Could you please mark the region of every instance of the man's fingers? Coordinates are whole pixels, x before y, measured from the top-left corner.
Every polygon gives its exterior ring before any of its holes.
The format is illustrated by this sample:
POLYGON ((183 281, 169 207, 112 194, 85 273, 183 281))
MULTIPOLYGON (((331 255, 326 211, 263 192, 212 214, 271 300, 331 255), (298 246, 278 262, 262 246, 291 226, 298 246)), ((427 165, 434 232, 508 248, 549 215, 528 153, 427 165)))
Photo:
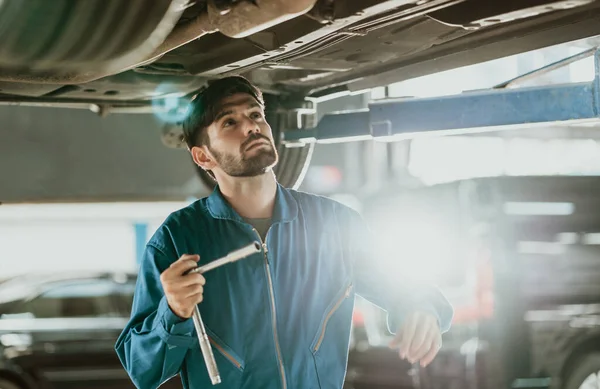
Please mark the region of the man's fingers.
POLYGON ((205 277, 201 274, 196 273, 192 273, 184 276, 181 279, 181 281, 178 281, 179 286, 184 287, 192 286, 197 285, 205 285, 206 281, 205 282, 205 277))
POLYGON ((400 354, 401 358, 405 358, 408 356, 415 332, 417 323, 417 317, 413 314, 405 325, 402 332, 402 339, 400 349, 400 354))
POLYGON ((195 296, 199 294, 203 294, 203 286, 200 284, 194 284, 184 288, 182 292, 184 297, 190 297, 195 296))
POLYGON ((421 321, 416 327, 415 332, 412 340, 408 354, 409 359, 413 362, 417 360, 421 354, 421 349, 427 346, 431 341, 432 334, 430 326, 423 326, 421 321))
POLYGON ((203 293, 197 293, 199 294, 194 294, 188 297, 187 299, 190 303, 191 304, 198 304, 202 302, 203 300, 203 293))
POLYGON ((178 260, 172 264, 169 268, 171 271, 179 276, 187 271, 197 267, 197 263, 200 258, 199 255, 188 255, 184 255, 178 260))
POLYGON ((441 334, 437 320, 434 316, 428 313, 416 312, 408 316, 406 322, 402 325, 397 334, 390 343, 390 347, 395 348, 399 345, 400 350, 399 352, 401 359, 406 359, 411 363, 415 363, 420 361, 422 366, 427 366, 435 357, 441 347, 441 334))
POLYGON ((420 363, 422 367, 425 367, 429 365, 434 359, 438 353, 441 348, 441 341, 438 337, 438 339, 434 340, 428 352, 421 358, 421 362, 420 363))
POLYGON ((431 326, 428 330, 426 336, 425 334, 424 340, 421 344, 417 349, 411 349, 411 358, 413 362, 421 360, 430 350, 433 347, 437 344, 438 332, 435 327, 431 326))
POLYGON ((192 260, 196 262, 200 259, 200 256, 196 254, 184 254, 176 261, 171 265, 174 266, 181 262, 184 262, 188 260, 192 260))

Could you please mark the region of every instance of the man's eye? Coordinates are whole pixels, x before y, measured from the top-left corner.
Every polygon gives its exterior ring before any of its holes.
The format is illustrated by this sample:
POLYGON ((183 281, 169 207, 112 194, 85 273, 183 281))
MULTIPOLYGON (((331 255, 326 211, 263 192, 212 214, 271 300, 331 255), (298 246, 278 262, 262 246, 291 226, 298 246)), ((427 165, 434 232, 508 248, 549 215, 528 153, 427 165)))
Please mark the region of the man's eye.
POLYGON ((232 119, 227 119, 223 124, 224 127, 232 126, 235 125, 235 121, 232 119))
POLYGON ((254 119, 262 119, 263 117, 262 113, 258 112, 255 112, 251 113, 251 118, 254 119))

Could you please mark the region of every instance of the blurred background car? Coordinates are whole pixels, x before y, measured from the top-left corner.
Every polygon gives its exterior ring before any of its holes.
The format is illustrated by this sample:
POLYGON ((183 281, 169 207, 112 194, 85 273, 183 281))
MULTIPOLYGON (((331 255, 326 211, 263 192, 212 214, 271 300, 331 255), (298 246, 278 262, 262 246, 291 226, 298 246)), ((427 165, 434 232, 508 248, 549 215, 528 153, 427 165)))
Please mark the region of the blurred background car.
MULTIPOLYGON (((124 273, 90 273, 79 272, 70 274, 53 274, 25 275, 13 277, 0 283, 0 389, 65 388, 134 388, 114 351, 115 341, 128 320, 135 284, 135 275, 124 273)), ((163 387, 182 387, 174 381, 163 387)))

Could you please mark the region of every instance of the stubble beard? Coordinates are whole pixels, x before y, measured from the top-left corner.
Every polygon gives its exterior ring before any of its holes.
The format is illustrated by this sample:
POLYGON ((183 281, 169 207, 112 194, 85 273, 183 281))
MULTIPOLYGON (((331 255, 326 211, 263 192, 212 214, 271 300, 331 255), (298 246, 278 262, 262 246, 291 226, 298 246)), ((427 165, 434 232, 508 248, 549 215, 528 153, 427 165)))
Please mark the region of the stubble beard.
POLYGON ((263 146, 257 146, 258 150, 251 150, 255 154, 248 157, 248 151, 243 151, 238 155, 231 154, 210 149, 216 161, 224 172, 231 177, 255 177, 264 174, 272 169, 278 163, 278 154, 270 140, 268 148, 263 146))

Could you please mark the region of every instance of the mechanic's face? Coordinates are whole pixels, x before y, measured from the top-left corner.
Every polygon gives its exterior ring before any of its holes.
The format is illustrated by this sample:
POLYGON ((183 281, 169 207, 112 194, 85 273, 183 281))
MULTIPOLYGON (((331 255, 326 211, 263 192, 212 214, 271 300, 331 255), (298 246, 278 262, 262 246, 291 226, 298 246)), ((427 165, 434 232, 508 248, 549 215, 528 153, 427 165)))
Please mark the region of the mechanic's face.
POLYGON ((207 151, 208 165, 204 167, 218 174, 219 169, 226 174, 233 177, 253 177, 263 174, 268 171, 277 163, 278 157, 270 127, 266 121, 263 110, 257 101, 248 94, 240 93, 224 99, 215 120, 208 128, 209 145, 205 146, 207 151))

